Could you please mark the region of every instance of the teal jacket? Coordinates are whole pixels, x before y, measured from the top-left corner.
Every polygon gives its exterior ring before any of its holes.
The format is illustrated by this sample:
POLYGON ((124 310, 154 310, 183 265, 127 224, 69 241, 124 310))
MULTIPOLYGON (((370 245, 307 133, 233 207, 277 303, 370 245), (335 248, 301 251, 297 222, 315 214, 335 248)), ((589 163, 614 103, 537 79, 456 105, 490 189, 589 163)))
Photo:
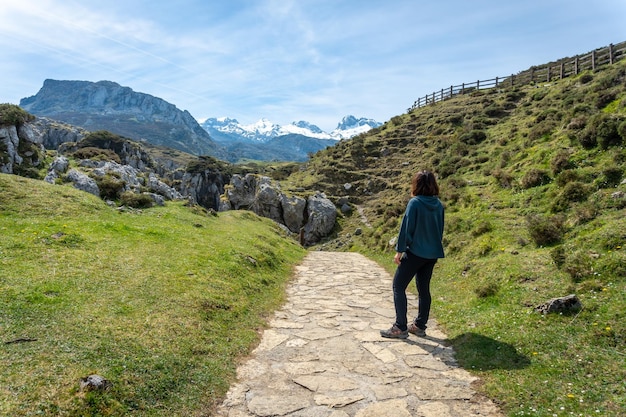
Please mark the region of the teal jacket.
POLYGON ((403 217, 396 245, 396 252, 409 252, 417 256, 428 259, 444 258, 444 253, 442 241, 444 226, 444 207, 438 197, 434 196, 426 196, 420 195, 412 198, 407 205, 405 213, 403 217))

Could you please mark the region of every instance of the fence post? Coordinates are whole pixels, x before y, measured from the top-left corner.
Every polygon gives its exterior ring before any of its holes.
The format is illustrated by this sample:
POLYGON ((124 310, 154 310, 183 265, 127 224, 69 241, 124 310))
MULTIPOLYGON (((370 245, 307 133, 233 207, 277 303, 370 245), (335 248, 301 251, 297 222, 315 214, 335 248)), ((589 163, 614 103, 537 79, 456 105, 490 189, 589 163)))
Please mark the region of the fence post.
POLYGON ((432 104, 434 104, 436 100, 435 96, 435 92, 433 92, 432 95, 432 104))
POLYGON ((596 50, 592 51, 591 57, 592 65, 592 70, 595 70, 596 53, 596 52, 594 51, 596 50))
POLYGON ((454 96, 453 95, 453 87, 451 84, 450 89, 450 97, 454 96))
POLYGON ((548 64, 547 71, 547 82, 550 82, 551 78, 551 68, 548 64))
POLYGON ((510 78, 511 80, 511 86, 514 86, 514 79, 515 75, 513 74, 512 73, 510 78))
POLYGON ((612 64, 614 63, 614 57, 613 44, 610 44, 609 47, 609 63, 612 64))
POLYGON ((462 83, 461 95, 462 94, 464 94, 464 89, 465 83, 462 83))
POLYGON ((578 75, 579 73, 579 59, 578 55, 575 59, 574 64, 574 69, 575 75, 578 75))
POLYGON ((563 79, 565 76, 565 66, 564 62, 561 62, 560 69, 560 79, 563 79))
POLYGON ((477 84, 475 85, 477 85, 476 89, 479 90, 480 88, 480 80, 477 80, 477 84))

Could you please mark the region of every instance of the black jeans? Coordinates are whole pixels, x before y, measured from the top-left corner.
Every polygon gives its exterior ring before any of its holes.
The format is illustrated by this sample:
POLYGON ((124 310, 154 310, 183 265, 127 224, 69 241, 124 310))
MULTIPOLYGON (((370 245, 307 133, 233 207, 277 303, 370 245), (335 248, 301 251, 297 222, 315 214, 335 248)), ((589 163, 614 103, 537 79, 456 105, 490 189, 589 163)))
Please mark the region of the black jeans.
POLYGON ((393 291, 396 316, 395 325, 402 330, 407 330, 407 302, 406 289, 414 276, 416 279, 416 285, 418 293, 418 314, 414 322, 416 326, 422 329, 426 329, 426 324, 428 320, 431 304, 430 283, 434 267, 438 259, 427 259, 419 257, 406 251, 406 255, 401 261, 396 270, 393 280, 393 291))

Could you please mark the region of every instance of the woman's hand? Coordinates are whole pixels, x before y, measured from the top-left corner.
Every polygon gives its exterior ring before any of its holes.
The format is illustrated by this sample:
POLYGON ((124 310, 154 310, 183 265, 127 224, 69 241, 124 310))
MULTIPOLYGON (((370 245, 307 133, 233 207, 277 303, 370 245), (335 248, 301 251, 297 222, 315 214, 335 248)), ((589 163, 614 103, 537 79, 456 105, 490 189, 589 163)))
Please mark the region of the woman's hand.
POLYGON ((394 262, 396 265, 400 265, 402 257, 403 257, 403 253, 397 252, 394 257, 394 262))

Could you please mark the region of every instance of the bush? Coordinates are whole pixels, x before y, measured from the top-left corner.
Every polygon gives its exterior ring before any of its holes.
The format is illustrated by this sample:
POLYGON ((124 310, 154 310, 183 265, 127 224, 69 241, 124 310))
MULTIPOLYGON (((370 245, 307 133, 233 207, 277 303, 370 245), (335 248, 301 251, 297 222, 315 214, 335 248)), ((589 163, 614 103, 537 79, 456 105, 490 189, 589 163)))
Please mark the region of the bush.
POLYGON ((553 175, 556 175, 566 170, 573 168, 573 164, 569 159, 571 154, 569 150, 559 150, 553 158, 551 162, 551 167, 553 175))
POLYGON ((460 136, 459 140, 469 145, 475 145, 480 143, 486 140, 487 136, 485 132, 481 130, 472 130, 469 132, 465 133, 460 136))
POLYGON ((597 183, 600 188, 610 188, 615 187, 620 184, 623 174, 623 169, 616 166, 607 167, 602 170, 602 176, 598 179, 597 183))
POLYGON ((549 138, 552 133, 557 127, 557 123, 552 120, 546 120, 537 124, 531 128, 528 136, 529 140, 534 141, 544 138, 549 138))
POLYGON ((4 104, 0 104, 0 125, 13 125, 18 126, 35 119, 35 117, 21 108, 19 106, 7 103, 2 103, 4 104))
POLYGON ((566 210, 572 202, 580 202, 585 201, 592 191, 590 186, 580 182, 576 181, 567 183, 561 193, 557 197, 553 203, 552 208, 552 212, 558 212, 566 210))
POLYGON ((564 264, 565 264, 566 258, 565 251, 563 247, 564 246, 557 246, 551 250, 550 254, 553 261, 557 267, 557 268, 561 269, 564 264))
POLYGON ((526 189, 547 184, 552 180, 546 171, 538 169, 531 169, 525 174, 521 181, 522 188, 526 189))
POLYGON ((73 152, 72 156, 78 159, 89 159, 99 161, 112 161, 117 163, 121 163, 120 157, 113 151, 109 149, 103 149, 95 147, 85 147, 77 150, 73 152))
POLYGON ((136 208, 148 208, 154 206, 154 201, 150 195, 146 194, 138 194, 129 191, 123 192, 120 196, 120 200, 121 204, 129 207, 136 208))
POLYGON ((583 74, 579 79, 581 84, 586 84, 592 81, 593 79, 593 75, 591 74, 583 74))
POLYGON ((561 216, 552 216, 530 215, 526 218, 529 234, 537 246, 548 246, 558 243, 562 240, 564 233, 564 218, 561 216))
POLYGON ((501 169, 497 169, 491 172, 492 175, 496 180, 499 185, 504 188, 511 188, 514 180, 513 176, 507 172, 501 169))
POLYGON ((570 275, 571 279, 575 282, 580 282, 588 278, 593 276, 594 269, 593 266, 593 259, 587 251, 581 250, 573 252, 567 256, 563 265, 562 269, 570 275))
POLYGON ((123 191, 125 186, 125 181, 121 180, 118 176, 110 174, 106 174, 102 177, 96 178, 96 182, 99 188, 101 198, 106 199, 118 199, 123 191))
POLYGON ((589 149, 593 148, 599 144, 603 149, 607 149, 612 146, 618 146, 622 144, 622 136, 620 133, 619 129, 623 119, 606 114, 601 113, 591 117, 585 128, 579 132, 577 136, 580 143, 585 149, 589 149))

